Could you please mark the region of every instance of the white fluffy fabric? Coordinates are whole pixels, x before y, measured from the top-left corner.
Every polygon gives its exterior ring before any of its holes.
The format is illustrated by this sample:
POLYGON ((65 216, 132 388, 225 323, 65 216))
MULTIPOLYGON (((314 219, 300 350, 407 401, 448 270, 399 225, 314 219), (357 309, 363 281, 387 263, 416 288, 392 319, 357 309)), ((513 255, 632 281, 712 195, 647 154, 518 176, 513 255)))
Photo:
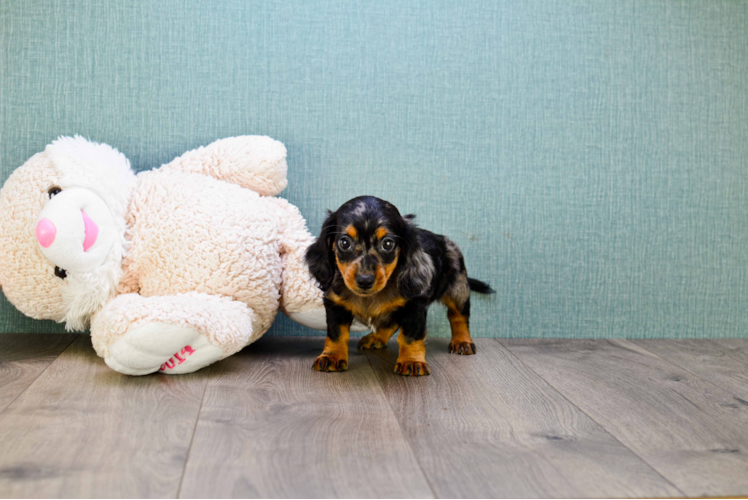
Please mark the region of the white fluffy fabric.
POLYGON ((124 218, 135 183, 136 177, 130 166, 129 160, 116 149, 108 145, 92 142, 80 136, 70 137, 60 137, 45 148, 45 152, 54 165, 62 174, 59 184, 63 189, 71 187, 83 187, 94 191, 108 204, 113 215, 118 215, 124 230, 124 218))
POLYGON ((107 302, 115 296, 118 284, 123 274, 121 264, 123 246, 115 246, 112 250, 103 264, 92 272, 69 272, 62 288, 62 297, 65 304, 65 328, 69 331, 83 331, 88 327, 91 315, 102 309, 107 302))

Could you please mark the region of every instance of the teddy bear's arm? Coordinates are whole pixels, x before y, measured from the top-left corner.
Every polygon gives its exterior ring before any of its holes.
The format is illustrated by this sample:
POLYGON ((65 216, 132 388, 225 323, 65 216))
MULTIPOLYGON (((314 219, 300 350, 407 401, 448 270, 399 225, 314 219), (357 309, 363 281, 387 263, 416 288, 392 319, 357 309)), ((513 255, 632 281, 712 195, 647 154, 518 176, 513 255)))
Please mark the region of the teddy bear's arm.
MULTIPOLYGON (((304 259, 307 248, 316 240, 309 232, 305 220, 297 208, 282 198, 268 198, 268 201, 278 206, 281 224, 281 249, 282 269, 281 298, 280 307, 282 312, 296 322, 311 328, 321 330, 326 330, 326 319, 325 310, 322 298, 323 294, 315 280, 309 271, 304 259)), ((350 330, 358 332, 368 329, 356 320, 350 330)))
POLYGON ((91 329, 92 343, 98 355, 104 358, 107 365, 118 372, 131 375, 142 375, 159 371, 170 374, 193 372, 218 360, 235 353, 253 340, 253 312, 246 304, 224 297, 193 292, 170 296, 143 297, 135 293, 119 295, 112 300, 92 318, 91 329))
POLYGON ((281 301, 281 310, 286 314, 299 312, 312 308, 316 308, 322 305, 322 292, 318 287, 316 281, 311 275, 304 260, 306 249, 314 242, 314 238, 307 229, 306 222, 297 207, 280 198, 267 199, 279 208, 281 227, 280 235, 282 268, 281 301))
POLYGON ((206 175, 253 190, 262 195, 274 196, 280 193, 287 185, 286 148, 282 143, 266 136, 238 136, 218 140, 206 146, 190 151, 161 167, 164 170, 175 170, 206 175))

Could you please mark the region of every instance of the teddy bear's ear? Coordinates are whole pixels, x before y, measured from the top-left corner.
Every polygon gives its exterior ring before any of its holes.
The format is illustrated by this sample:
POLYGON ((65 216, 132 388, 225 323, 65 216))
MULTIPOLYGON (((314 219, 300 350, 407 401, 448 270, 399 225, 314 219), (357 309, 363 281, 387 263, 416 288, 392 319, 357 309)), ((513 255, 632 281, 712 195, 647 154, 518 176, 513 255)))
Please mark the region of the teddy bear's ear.
POLYGON ((130 189, 135 184, 135 173, 131 170, 129 160, 116 149, 106 144, 101 144, 90 141, 78 135, 72 137, 60 137, 45 148, 45 152, 55 167, 63 174, 60 183, 62 188, 73 187, 82 187, 90 189, 98 193, 114 212, 123 214, 128 200, 130 189))
POLYGON ((72 137, 61 136, 46 147, 46 151, 57 167, 66 170, 76 170, 85 165, 105 165, 119 174, 126 178, 133 174, 129 162, 125 156, 116 149, 106 144, 96 143, 76 134, 72 137))

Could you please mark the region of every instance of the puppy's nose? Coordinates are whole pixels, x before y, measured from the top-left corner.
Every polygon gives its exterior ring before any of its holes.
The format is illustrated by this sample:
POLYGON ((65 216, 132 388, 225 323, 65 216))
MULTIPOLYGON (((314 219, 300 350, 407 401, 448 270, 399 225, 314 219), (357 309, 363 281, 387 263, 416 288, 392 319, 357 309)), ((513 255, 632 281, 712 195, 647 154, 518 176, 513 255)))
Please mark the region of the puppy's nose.
POLYGON ((375 281, 375 276, 371 274, 359 274, 356 278, 356 283, 359 288, 365 290, 371 288, 375 281))

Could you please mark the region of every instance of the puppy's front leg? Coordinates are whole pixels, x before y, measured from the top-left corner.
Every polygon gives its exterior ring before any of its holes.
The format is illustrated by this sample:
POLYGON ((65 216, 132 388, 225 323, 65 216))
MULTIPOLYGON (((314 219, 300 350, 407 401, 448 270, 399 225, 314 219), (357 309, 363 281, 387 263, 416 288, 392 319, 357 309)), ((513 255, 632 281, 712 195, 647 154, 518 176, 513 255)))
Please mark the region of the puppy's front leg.
POLYGON ((348 367, 348 346, 350 331, 350 327, 353 320, 352 314, 345 308, 325 298, 324 303, 326 311, 327 327, 327 336, 323 353, 317 357, 313 365, 314 369, 325 372, 342 371, 346 371, 348 367))
POLYGON ((396 374, 406 376, 421 376, 430 374, 430 369, 425 359, 425 346, 424 342, 426 335, 427 305, 410 302, 397 313, 401 318, 401 331, 398 338, 399 353, 394 370, 396 374))

